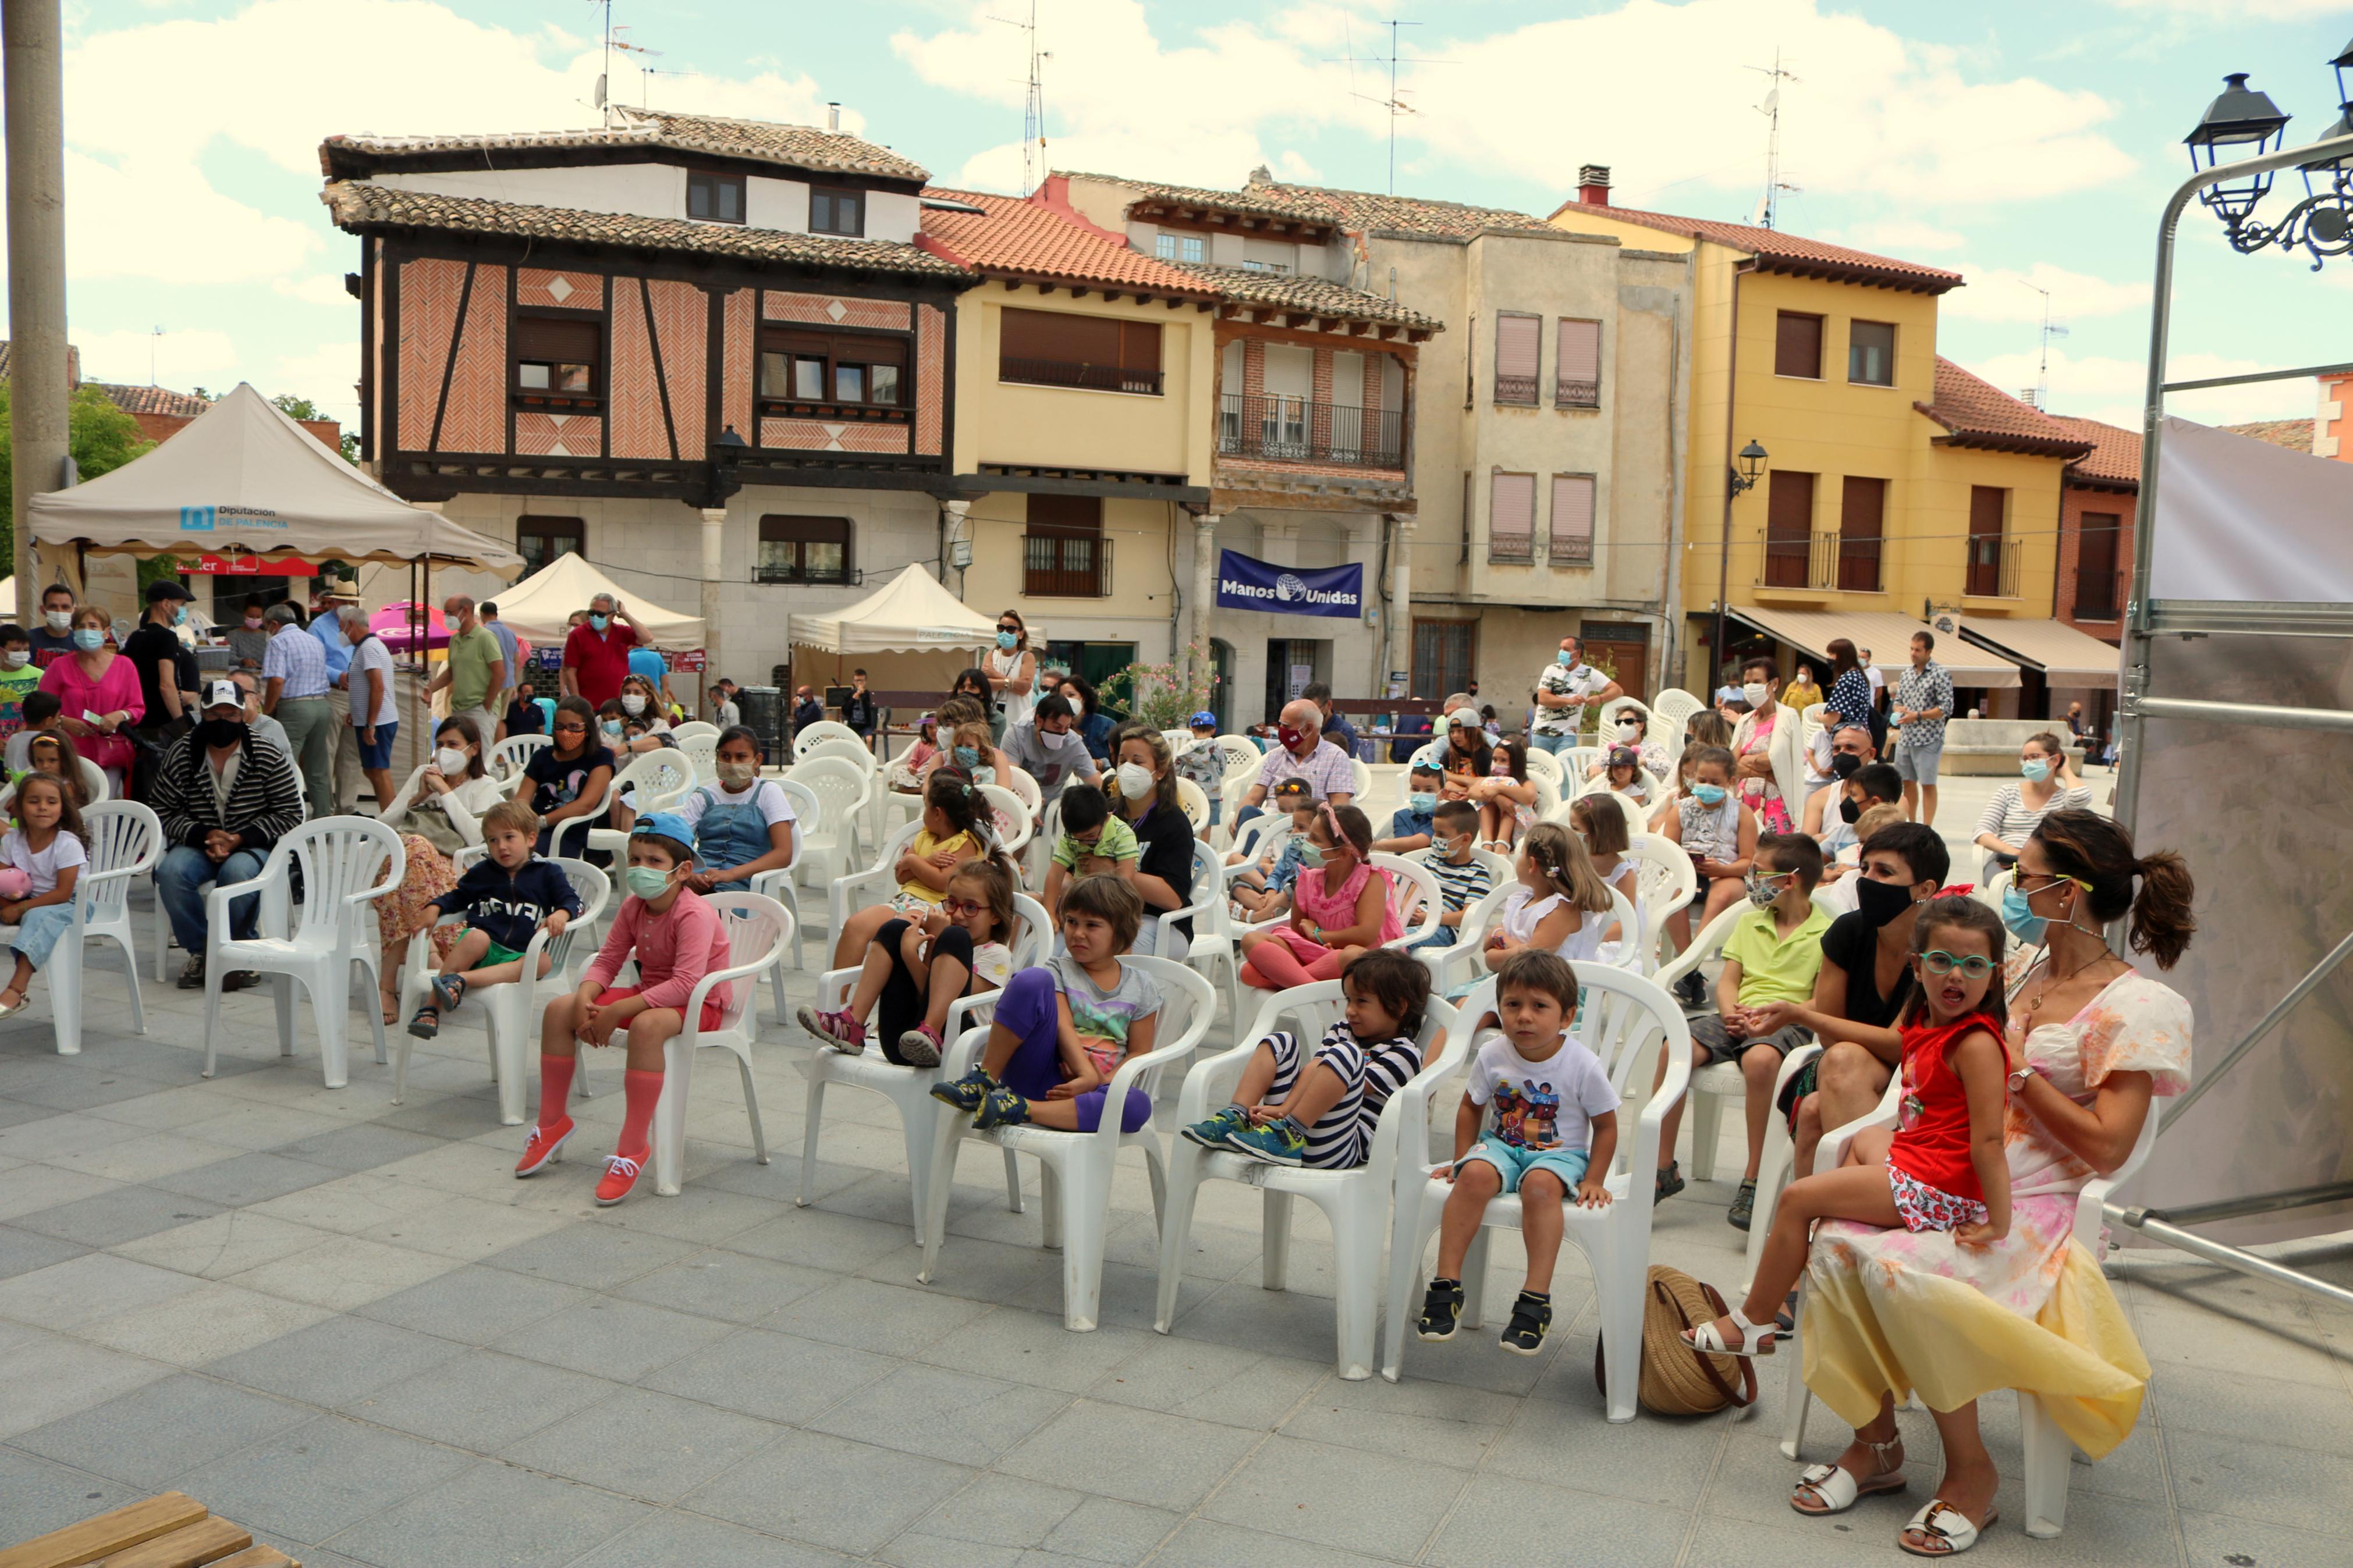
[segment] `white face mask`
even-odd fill
[[[457,748],[444,747],[438,750],[435,754],[435,763],[444,775],[456,775],[466,771],[469,761],[468,753]]]
[[[4,663],[6,668],[15,669],[23,668],[30,662],[30,652],[9,651],[4,656],[0,656],[0,663]]]
[[[1630,742],[1634,741],[1640,732],[1639,727],[1635,722],[1627,721],[1617,724],[1617,732],[1620,740]]]
[[[1133,763],[1121,763],[1116,771],[1117,783],[1123,799],[1133,800],[1142,798],[1152,791],[1155,782],[1153,773],[1144,766]]]
[[[622,702],[625,711],[632,715],[642,714],[646,705],[646,699],[641,695],[635,692],[623,695]]]
[[[48,610],[44,613],[44,619],[48,629],[55,634],[64,634],[70,626],[73,613],[69,610]]]
[[[1761,710],[1767,703],[1770,696],[1767,685],[1760,682],[1753,682],[1743,685],[1742,695],[1752,710]]]

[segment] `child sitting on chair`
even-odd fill
[[[419,1040],[435,1037],[443,1013],[454,1011],[471,988],[519,981],[525,952],[537,931],[545,930],[553,941],[583,909],[578,894],[561,867],[533,852],[541,822],[529,806],[501,800],[485,812],[480,821],[488,855],[467,869],[452,890],[438,896],[420,914],[427,930],[445,914],[466,914],[468,924],[430,981],[430,999],[419,1006],[407,1027]],[[547,974],[551,956],[543,949],[533,980]]]
[[[1372,829],[1363,812],[1353,805],[1333,806],[1326,801],[1310,826],[1308,862],[1293,885],[1291,919],[1243,934],[1240,942],[1243,983],[1261,989],[1279,990],[1339,977],[1342,966],[1362,950],[1381,946],[1401,936],[1404,929],[1388,871],[1370,864]]]
[[[1222,794],[1228,762],[1222,750],[1213,743],[1218,733],[1215,715],[1207,710],[1193,713],[1187,726],[1193,742],[1176,754],[1173,764],[1178,777],[1192,781],[1203,790],[1210,807],[1209,826],[1214,826],[1220,823],[1222,809]]]
[[[575,991],[551,1000],[543,1015],[540,1113],[515,1169],[519,1178],[535,1175],[556,1157],[577,1126],[565,1110],[579,1044],[607,1047],[617,1030],[627,1040],[623,1125],[595,1195],[598,1205],[617,1205],[631,1194],[650,1152],[649,1128],[664,1081],[667,1043],[688,1026],[683,1010],[703,976],[727,966],[732,939],[718,910],[684,885],[692,865],[690,828],[673,813],[653,812],[638,819],[627,844],[626,896],[606,940]],[[721,983],[706,993],[696,1024],[699,1029],[719,1028],[731,997],[730,985]],[[613,986],[623,964],[636,960],[638,984]]]
[[[58,942],[70,932],[79,877],[88,865],[87,836],[76,800],[60,779],[37,772],[26,775],[17,789],[18,823],[0,837],[0,946],[13,950],[15,970],[5,991],[0,991],[0,1019],[14,1015],[26,1005],[36,970],[47,966]]]
[[[1319,810],[1312,786],[1303,778],[1292,778],[1277,785],[1273,798],[1278,808],[1289,811],[1292,827],[1279,850],[1271,849],[1236,877],[1230,890],[1234,904],[1244,919],[1256,923],[1289,911],[1291,890],[1301,869],[1306,865],[1310,831]],[[1240,857],[1229,856],[1229,865],[1236,863]]]
[[[1461,924],[1468,909],[1493,890],[1492,868],[1474,854],[1479,821],[1479,809],[1464,800],[1440,802],[1433,814],[1431,847],[1411,857],[1430,870],[1439,883],[1443,908],[1436,927],[1414,947],[1450,947],[1458,942]]]
[[[1430,972],[1401,950],[1377,949],[1359,954],[1343,972],[1345,1013],[1310,1051],[1296,1034],[1280,1030],[1260,1039],[1226,1109],[1182,1131],[1183,1137],[1208,1149],[1240,1153],[1272,1165],[1345,1170],[1366,1163],[1381,1110],[1392,1094],[1421,1071],[1425,1056],[1418,1040],[1430,994]],[[1432,1044],[1443,1045],[1442,1030]]]
[[[1007,944],[1015,931],[1015,879],[1000,856],[962,862],[952,876],[936,914],[888,921],[870,942],[857,984],[844,1009],[826,1010],[804,1004],[796,1013],[801,1026],[845,1055],[861,1055],[867,1043],[864,1021],[880,1005],[879,1034],[887,1061],[924,1069],[938,1066],[948,1010],[956,998],[998,989],[1012,976],[1012,959]]]
[[[1409,773],[1409,792],[1406,807],[1391,815],[1388,837],[1374,843],[1376,852],[1403,855],[1430,847],[1434,841],[1434,816],[1439,802],[1438,792],[1443,776],[1432,763],[1414,763]]]
[[[1120,963],[1140,929],[1145,909],[1140,894],[1117,876],[1095,875],[1078,879],[1064,895],[1060,921],[1063,949],[1043,965],[1019,971],[1000,992],[981,1062],[961,1079],[934,1086],[931,1096],[974,1117],[976,1129],[1024,1122],[1060,1131],[1096,1131],[1104,1113],[1110,1080],[1125,1059],[1152,1051],[1164,997],[1148,973]],[[1122,1132],[1134,1133],[1147,1124],[1151,1098],[1140,1088],[1131,1087],[1118,1112]]]
[[[1051,857],[1043,901],[1050,916],[1058,916],[1063,889],[1077,879],[1096,875],[1111,875],[1133,882],[1140,854],[1140,843],[1130,824],[1111,809],[1108,797],[1099,786],[1076,782],[1064,789],[1060,804],[1060,834]]]
[[[1564,1201],[1598,1210],[1613,1201],[1605,1183],[1618,1139],[1616,1110],[1620,1101],[1598,1058],[1566,1031],[1577,1005],[1577,983],[1571,964],[1550,952],[1526,950],[1507,962],[1497,979],[1502,1036],[1478,1047],[1456,1119],[1454,1159],[1431,1175],[1451,1185],[1440,1223],[1438,1269],[1428,1287],[1417,1332],[1426,1342],[1453,1339],[1464,1303],[1461,1270],[1488,1205],[1498,1195],[1518,1194],[1528,1271],[1499,1342],[1510,1352],[1536,1355],[1552,1321],[1550,1284],[1565,1231]]]

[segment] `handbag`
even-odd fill
[[[1730,1406],[1745,1407],[1754,1404],[1758,1391],[1754,1363],[1749,1358],[1701,1353],[1682,1342],[1681,1333],[1727,1313],[1725,1300],[1715,1288],[1670,1267],[1651,1266],[1646,1279],[1638,1393],[1638,1402],[1656,1415],[1701,1415]],[[1594,1365],[1595,1384],[1607,1394],[1605,1352],[1597,1344]]]

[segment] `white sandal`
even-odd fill
[[[1989,1508],[1982,1525],[1971,1524],[1966,1517],[1937,1498],[1917,1512],[1898,1537],[1899,1549],[1909,1554],[1925,1557],[1943,1557],[1965,1552],[1976,1545],[1983,1530],[1991,1528],[1999,1520],[1998,1511]],[[1934,1549],[1915,1546],[1907,1537],[1916,1531],[1942,1543]]]
[[[1683,1331],[1681,1337],[1686,1347],[1704,1353],[1730,1355],[1751,1358],[1775,1354],[1775,1342],[1780,1331],[1770,1321],[1761,1325],[1751,1323],[1738,1310],[1726,1314],[1742,1332],[1737,1342],[1727,1342],[1718,1331],[1715,1321],[1711,1321],[1694,1330]]]
[[[1847,1511],[1863,1496],[1899,1492],[1908,1484],[1901,1468],[1881,1470],[1860,1479],[1836,1464],[1818,1464],[1804,1470],[1789,1499],[1792,1510],[1812,1518]],[[1901,1436],[1881,1444],[1857,1438],[1883,1464],[1890,1452],[1901,1448]],[[1824,1506],[1802,1507],[1799,1497],[1809,1491]]]

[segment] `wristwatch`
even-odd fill
[[[2031,1064],[2027,1064],[2014,1069],[2006,1076],[2009,1093],[2014,1098],[2021,1093],[2024,1082],[2029,1079],[2039,1075],[2039,1068]]]

